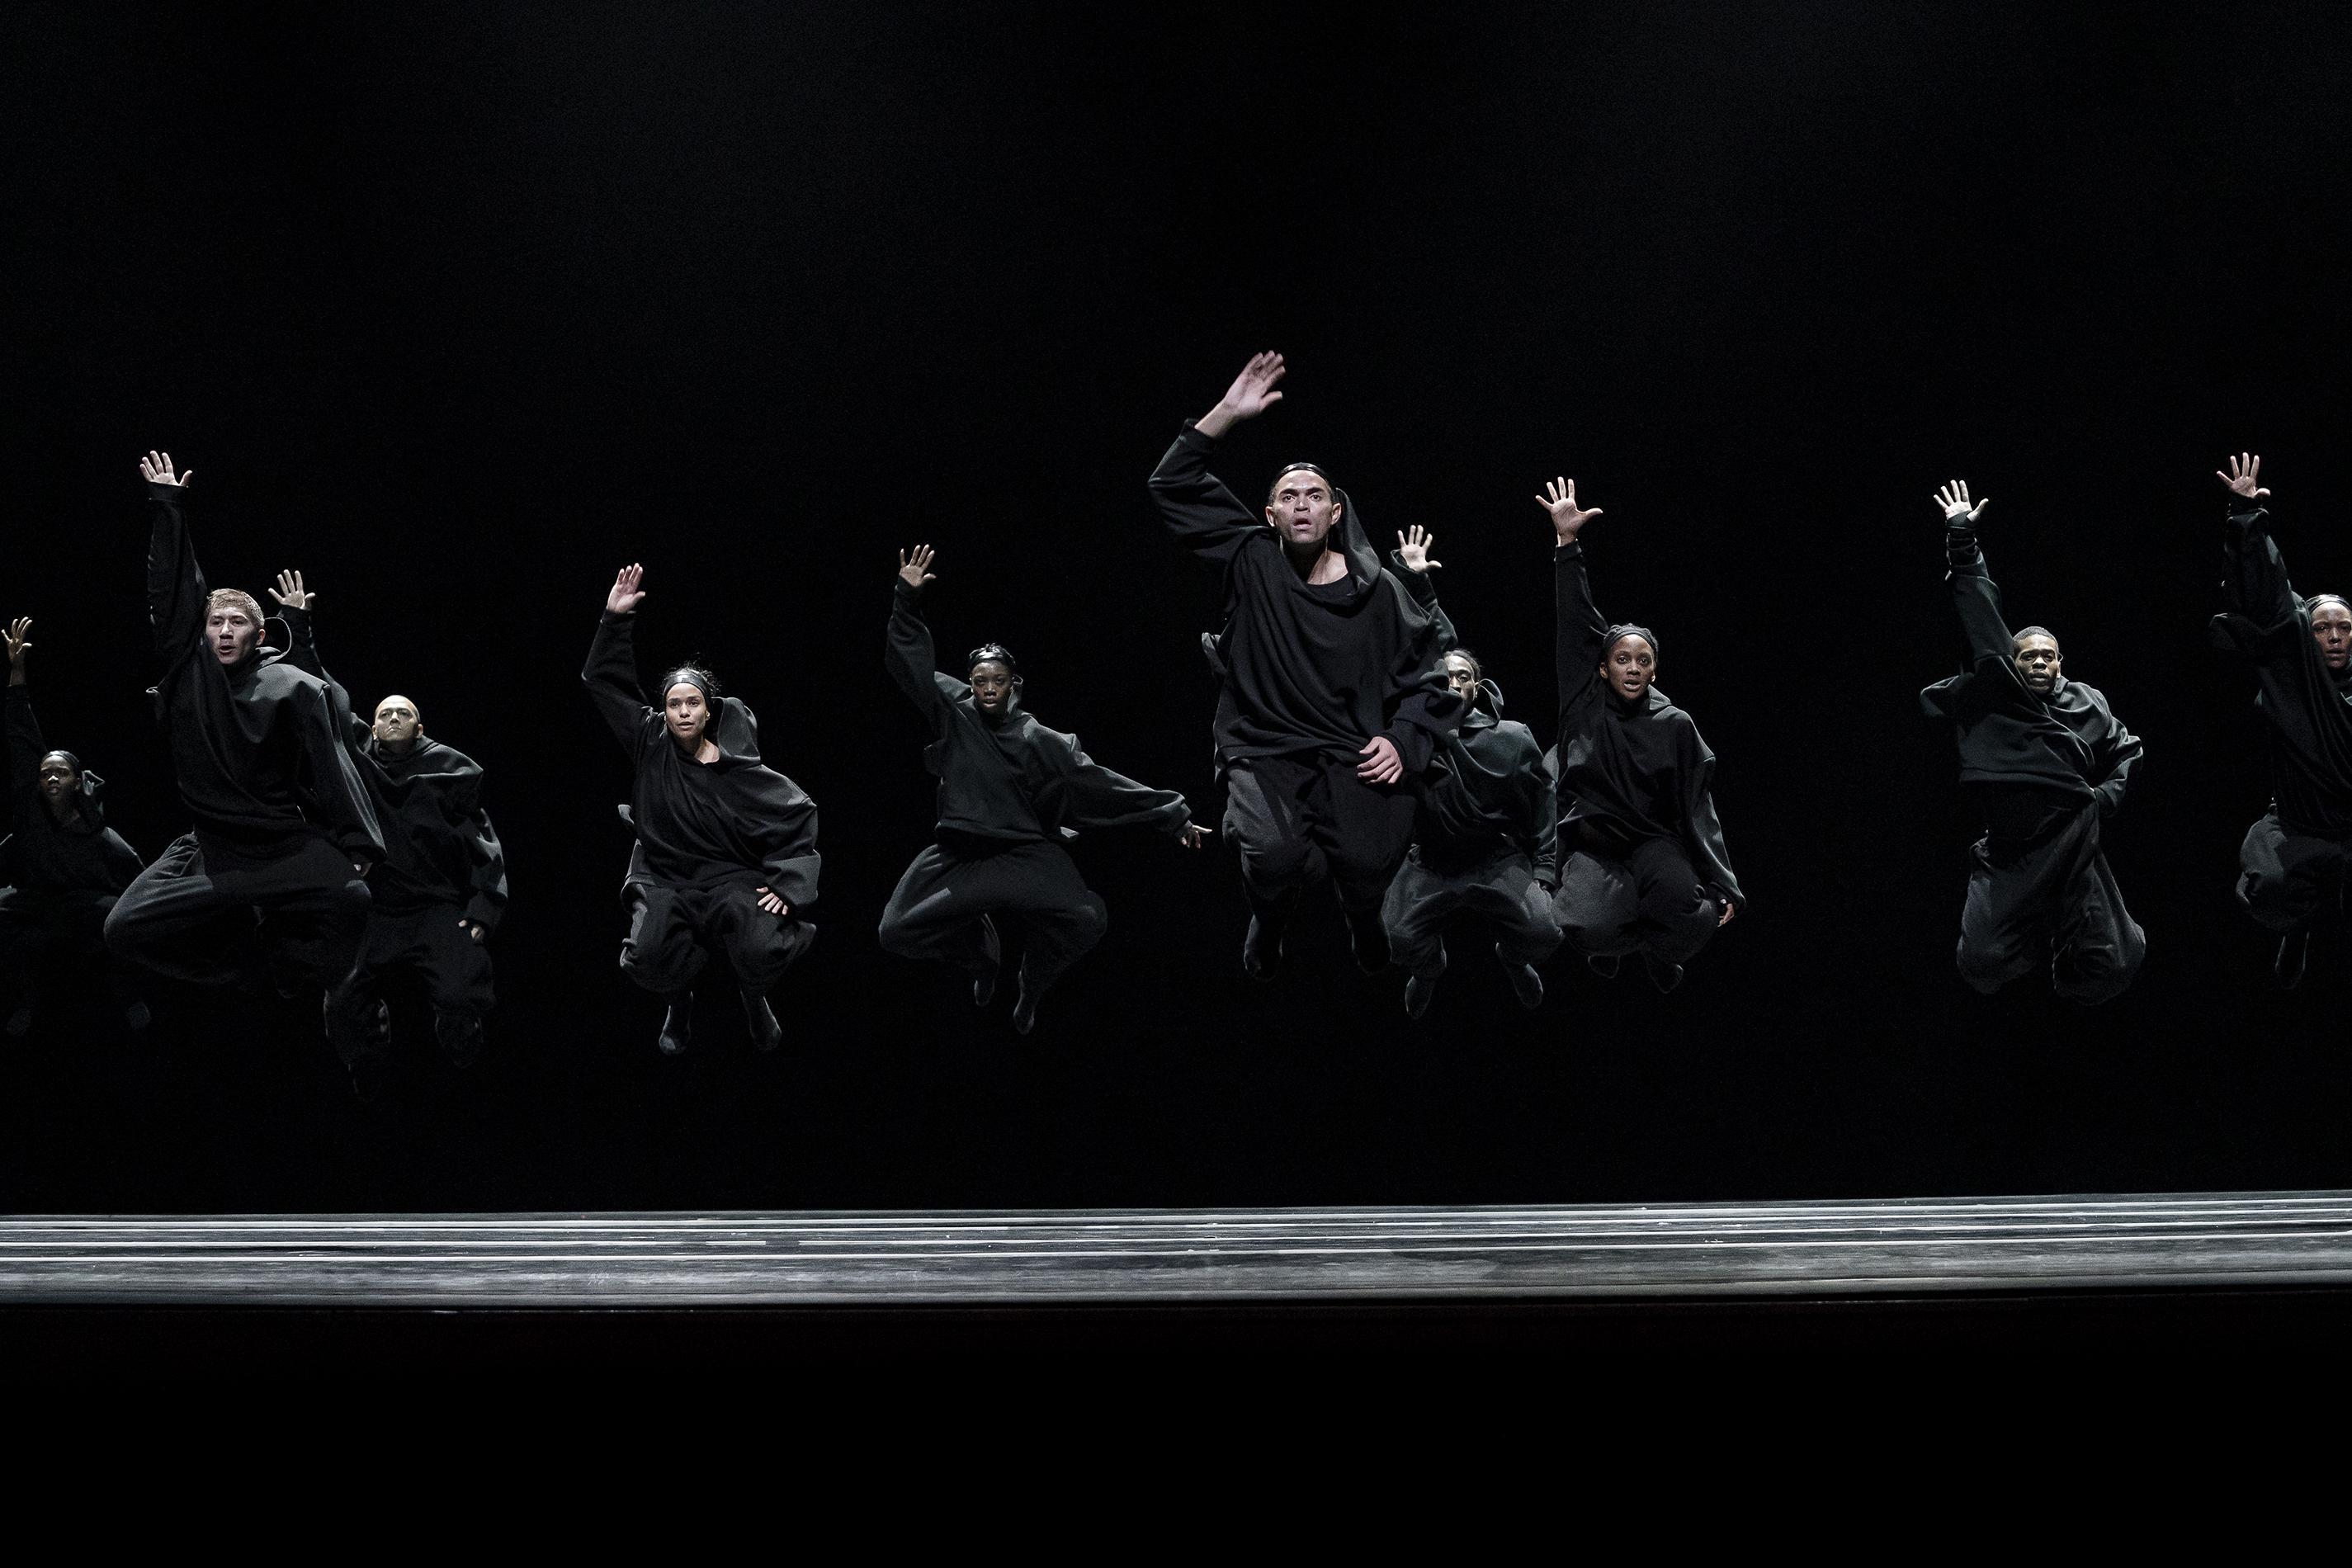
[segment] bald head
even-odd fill
[[[373,737],[383,749],[397,753],[410,750],[422,736],[421,711],[414,701],[402,695],[394,694],[384,697],[376,707],[373,727]]]

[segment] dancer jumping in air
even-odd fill
[[[1269,352],[1254,357],[1211,411],[1182,430],[1150,478],[1150,489],[1171,534],[1217,575],[1227,611],[1213,650],[1222,687],[1214,729],[1216,763],[1229,792],[1224,830],[1238,845],[1252,913],[1242,956],[1248,973],[1270,977],[1304,888],[1328,877],[1339,896],[1359,966],[1372,973],[1390,960],[1381,906],[1412,839],[1416,801],[1406,782],[1422,772],[1460,721],[1465,705],[1444,682],[1434,625],[1391,574],[1382,569],[1355,506],[1314,463],[1293,463],[1278,472],[1261,513],[1254,514],[1206,468],[1216,440],[1281,400],[1282,356]]]
[[[1946,521],[1946,557],[1963,638],[1964,671],[1922,691],[1925,710],[1956,726],[1963,786],[1981,813],[1987,833],[1973,847],[1956,963],[1968,984],[1985,994],[2046,965],[2057,994],[2087,1005],[2106,1002],[2128,988],[2146,954],[2145,932],[2131,918],[2101,847],[2102,824],[2119,808],[2143,746],[2115,717],[2099,690],[2063,676],[2061,647],[2053,634],[2039,625],[2011,633],[1978,542],[1978,527],[1990,498],[1971,502],[1966,484],[1955,481],[1935,495]]]
[[[1604,978],[1616,974],[1622,955],[1637,952],[1657,988],[1669,992],[1681,983],[1684,964],[1746,906],[1728,861],[1711,790],[1715,759],[1692,720],[1653,684],[1661,653],[1656,635],[1641,625],[1608,623],[1595,607],[1585,569],[1581,531],[1602,509],[1580,509],[1572,482],[1560,477],[1535,499],[1549,513],[1555,532],[1556,666],[1560,710],[1553,763],[1561,811],[1559,848],[1563,858],[1554,910],[1569,943]]]
[[[262,647],[263,616],[257,601],[242,591],[206,588],[182,510],[191,473],[176,473],[169,455],[151,451],[142,462],[152,513],[147,595],[155,650],[163,668],[155,696],[180,794],[195,825],[133,880],[105,920],[106,941],[115,954],[142,968],[200,984],[226,984],[252,972],[256,937],[265,969],[281,995],[323,994],[350,973],[365,931],[370,901],[364,873],[384,853],[374,815],[345,742],[349,710],[329,685]]]
[[[494,994],[492,966],[487,944],[509,898],[503,849],[480,800],[483,770],[466,754],[426,736],[416,703],[396,693],[376,705],[373,724],[352,714],[349,739],[383,833],[387,855],[368,875],[373,908],[358,964],[330,1003],[330,1031],[357,1082],[372,1081],[388,1066],[390,1012],[383,986],[394,975],[412,974],[422,984],[432,1009],[436,1040],[454,1065],[467,1068],[479,1057]],[[316,600],[299,572],[282,572],[270,594],[289,633],[288,659],[341,690],[324,668],[316,647]]]
[[[2352,607],[2340,595],[2299,595],[2292,586],[2263,503],[2272,492],[2258,485],[2260,457],[2242,453],[2218,473],[2230,493],[2222,585],[2226,610],[2211,623],[2215,644],[2251,661],[2257,683],[2256,705],[2264,721],[2273,796],[2269,811],[2251,826],[2242,843],[2236,896],[2255,920],[2280,938],[2273,971],[2280,985],[2292,988],[2303,979],[2313,925],[2345,917],[2347,872],[2352,872]]]
[[[723,696],[711,672],[691,662],[667,670],[659,681],[663,708],[648,707],[638,684],[634,645],[635,611],[646,596],[641,564],[621,568],[610,591],[583,677],[592,700],[635,765],[635,784],[629,814],[637,837],[624,889],[631,921],[619,963],[631,980],[667,1000],[658,1047],[668,1055],[687,1050],[692,1037],[692,982],[715,952],[731,968],[757,1048],[774,1049],[783,1036],[766,994],[815,939],[811,921],[820,872],[816,806],[796,784],[761,762],[755,716],[740,700]]]
[[[9,835],[0,845],[0,966],[13,979],[16,1003],[4,1028],[8,1038],[24,1037],[56,981],[93,961],[105,964],[114,1002],[131,1029],[144,1029],[151,1017],[124,972],[109,959],[102,938],[105,916],[142,868],[139,855],[104,822],[104,783],[68,751],[47,749],[31,701],[26,663],[32,621],[19,617],[6,627],[5,746]]]
[[[1452,622],[1440,608],[1430,573],[1443,564],[1429,556],[1435,540],[1417,526],[1399,535],[1391,568],[1437,625],[1449,687],[1467,708],[1457,732],[1446,738],[1432,768],[1415,784],[1418,807],[1413,844],[1384,898],[1382,915],[1394,961],[1408,973],[1404,1003],[1409,1016],[1424,1015],[1447,963],[1443,929],[1457,916],[1475,917],[1496,936],[1495,951],[1523,1008],[1539,1007],[1545,990],[1535,966],[1549,959],[1563,939],[1551,902],[1557,884],[1556,792],[1538,743],[1525,724],[1501,719],[1503,695],[1470,651],[1459,646]]]
[[[886,664],[894,681],[925,716],[933,735],[925,763],[939,779],[936,844],[919,854],[905,871],[880,920],[879,944],[904,958],[944,960],[971,973],[974,1004],[986,1007],[996,991],[1005,927],[1023,938],[1024,949],[1012,1023],[1019,1034],[1031,1032],[1042,995],[1061,974],[1099,942],[1108,924],[1105,901],[1087,886],[1061,840],[1081,830],[1136,826],[1159,829],[1185,849],[1198,849],[1206,837],[1181,794],[1148,788],[1090,761],[1073,736],[1048,729],[1022,708],[1023,679],[1012,652],[993,642],[974,649],[966,661],[968,679],[940,673],[932,638],[919,605],[935,552],[922,544],[900,554],[888,633]]]

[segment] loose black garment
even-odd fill
[[[1552,759],[1559,805],[1560,880],[1554,910],[1571,945],[1591,957],[1641,951],[1675,963],[1695,954],[1717,928],[1723,903],[1743,910],[1746,902],[1729,864],[1711,786],[1715,758],[1690,717],[1653,683],[1637,703],[1622,700],[1601,674],[1611,628],[1591,594],[1580,542],[1572,541],[1555,549],[1556,673],[1560,702],[1559,728]]]
[[[2145,955],[2145,934],[2131,919],[2100,847],[2101,822],[2118,809],[2143,749],[2095,688],[2062,677],[2046,698],[2027,688],[2015,665],[2015,645],[1973,531],[1962,521],[1947,529],[1947,560],[1963,639],[1964,672],[1924,689],[1923,710],[1956,725],[1963,784],[1981,813],[1989,831],[1974,847],[1956,963],[1966,981],[1986,993],[2047,963],[2058,994],[2087,1005],[2109,1000],[2128,986]]]
[[[1005,914],[1024,938],[1024,974],[1034,994],[1094,945],[1107,927],[1107,907],[1086,886],[1061,844],[1078,830],[1144,826],[1179,838],[1191,822],[1191,807],[1180,793],[1149,788],[1091,761],[1074,736],[1050,730],[1022,709],[1017,687],[999,716],[982,713],[966,681],[939,671],[932,638],[920,615],[919,592],[900,579],[895,583],[885,665],[894,681],[925,716],[933,738],[923,752],[926,768],[938,778],[936,846],[919,855],[904,874],[882,918],[881,945],[906,957],[940,957],[973,969],[982,963],[982,915]]]
[[[629,815],[638,837],[624,888],[632,921],[622,967],[649,989],[675,993],[712,949],[728,954],[740,986],[764,989],[814,939],[807,920],[817,900],[820,867],[815,805],[794,783],[761,762],[755,714],[737,698],[724,698],[704,733],[719,752],[709,763],[697,763],[670,738],[662,712],[646,703],[636,677],[633,616],[606,615],[601,619],[582,679],[602,716],[635,766]],[[740,909],[752,907],[761,887],[787,905],[786,916],[757,912],[773,931],[756,934]]]
[[[338,1017],[331,1036],[345,1061],[387,1050],[391,1040],[383,994],[386,982],[397,974],[414,975],[423,985],[434,1015],[436,1038],[453,1055],[467,1060],[482,1038],[483,1022],[495,1002],[492,964],[485,942],[474,937],[457,905],[442,902],[394,911],[379,906],[372,911],[361,955],[349,979],[336,990],[331,1003]]]
[[[204,640],[208,592],[185,525],[180,487],[150,484],[152,527],[147,573],[151,624],[163,672],[154,694],[182,799],[194,818],[194,828],[139,875],[106,919],[106,941],[118,955],[152,970],[203,984],[228,984],[255,968],[244,950],[257,931],[267,948],[267,968],[286,994],[333,984],[349,973],[363,932],[369,896],[360,869],[384,855],[379,826],[345,739],[350,714],[338,691],[313,675],[258,650],[233,668],[220,665]]]
[[[110,895],[121,893],[142,870],[142,861],[129,844],[104,824],[104,782],[86,768],[63,821],[55,816],[39,789],[39,763],[47,748],[26,685],[5,687],[5,737],[9,801],[9,837],[0,848],[0,880],[24,893],[88,892]]]

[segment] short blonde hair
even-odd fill
[[[258,629],[266,618],[257,600],[245,591],[223,588],[212,590],[207,596],[206,614],[208,619],[212,613],[223,608],[233,608],[246,615]]]

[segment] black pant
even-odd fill
[[[1032,990],[1041,990],[1098,943],[1108,928],[1107,905],[1085,884],[1069,855],[1056,845],[1027,841],[999,849],[927,847],[905,871],[881,918],[878,938],[884,950],[906,958],[943,960],[971,970],[980,968],[986,955],[981,916],[997,916],[1024,938],[1023,976]]]
[[[379,908],[371,914],[362,953],[351,975],[335,993],[333,1005],[338,1016],[337,1043],[348,1056],[355,1051],[381,1051],[389,1045],[389,1032],[379,1010],[385,981],[396,973],[413,973],[422,981],[435,1015],[436,1037],[452,1047],[474,1033],[494,1003],[491,965],[486,942],[474,939],[462,910],[455,904],[436,904],[419,910],[391,913]]]
[[[630,882],[625,894],[631,922],[620,956],[620,967],[637,985],[668,996],[688,990],[714,953],[723,955],[740,989],[765,993],[804,953],[816,937],[814,923],[795,916],[779,917],[761,909],[751,885],[739,882],[703,887],[674,887],[652,881]]]
[[[2146,955],[2145,934],[2126,911],[2117,884],[2101,851],[2097,806],[2087,803],[2064,815],[2041,835],[2022,844],[2004,844],[1988,837],[1975,844],[1956,960],[1968,984],[1987,994],[2046,963],[2058,995],[2089,1005],[2112,1000],[2129,986]]]
[[[1563,941],[1548,889],[1537,880],[1529,856],[1506,847],[1484,861],[1450,874],[1430,866],[1418,847],[1409,854],[1385,896],[1381,912],[1394,962],[1412,974],[1430,980],[1443,970],[1443,931],[1449,920],[1462,913],[1477,917],[1493,927],[1505,963],[1536,965],[1549,958]]]
[[[2252,918],[2267,929],[2282,935],[2346,913],[2347,872],[2352,872],[2352,843],[2290,831],[2273,812],[2253,823],[2242,846],[2237,897]]]
[[[194,832],[176,840],[124,892],[104,922],[108,948],[125,962],[163,975],[204,984],[231,984],[251,973],[251,952],[257,937],[270,977],[282,995],[294,995],[334,987],[352,972],[364,932],[371,903],[369,889],[342,851],[324,838],[305,836],[284,853],[260,858]]]
[[[1566,858],[1553,908],[1570,947],[1586,956],[1620,956],[1639,952],[1668,963],[1684,963],[1703,949],[1719,925],[1722,906],[1704,889],[1684,848],[1671,839],[1643,839],[1621,855],[1605,847],[1576,848]]]
[[[104,922],[118,896],[94,889],[18,888],[0,889],[0,972],[13,981],[14,999],[19,1006],[37,1007],[55,985],[94,959],[104,963],[110,989],[119,1008],[139,1000],[131,977],[108,957],[103,934]]]
[[[1360,758],[1303,753],[1236,762],[1227,769],[1228,799],[1223,831],[1239,847],[1244,885],[1254,910],[1263,917],[1284,918],[1302,887],[1329,878],[1345,910],[1356,916],[1378,910],[1410,847],[1417,806],[1412,793],[1400,787],[1370,785],[1355,774]]]

